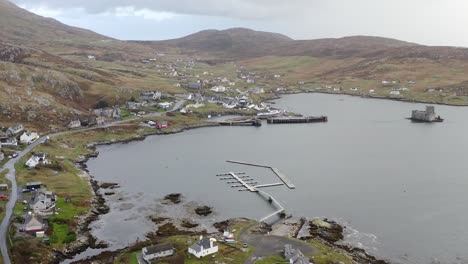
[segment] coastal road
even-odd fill
[[[168,112],[174,112],[184,105],[185,100],[178,100],[172,109],[165,112],[151,113],[143,116],[130,119],[111,122],[100,126],[79,129],[54,133],[42,137],[26,147],[25,149],[18,153],[18,156],[9,160],[0,170],[1,171],[8,169],[9,171],[6,177],[11,183],[11,193],[5,209],[5,215],[0,225],[0,248],[4,264],[11,264],[7,244],[7,234],[13,211],[18,195],[18,188],[16,178],[15,164],[17,163],[32,150],[48,138],[52,138],[63,135],[80,132],[115,126],[124,123],[136,120],[145,117],[150,117],[161,116]]]

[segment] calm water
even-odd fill
[[[236,191],[217,179],[216,174],[231,171],[246,171],[261,183],[277,182],[276,177],[266,170],[225,163],[229,159],[267,164],[281,169],[298,186],[294,191],[281,186],[267,189],[293,214],[310,217],[330,217],[350,226],[347,239],[351,244],[360,245],[375,254],[399,263],[468,263],[468,161],[466,152],[468,148],[468,108],[436,106],[436,112],[447,120],[442,124],[417,124],[404,119],[414,109],[423,109],[424,105],[353,97],[313,94],[287,96],[277,102],[277,107],[304,114],[329,116],[329,122],[325,124],[265,125],[261,128],[247,127],[226,127],[197,129],[174,135],[149,137],[145,141],[99,147],[100,155],[88,163],[91,173],[100,181],[121,183],[120,191],[125,200],[112,203],[111,212],[93,225],[93,234],[117,247],[133,241],[152,228],[144,217],[158,211],[157,200],[170,192],[181,192],[189,199],[215,207],[216,215],[209,217],[209,221],[241,216],[259,219],[273,210],[254,194]]]

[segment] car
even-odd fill
[[[12,158],[14,158],[18,157],[18,153],[14,153],[10,156],[12,156]]]
[[[0,195],[0,199],[5,200],[9,199],[8,198],[6,195]]]

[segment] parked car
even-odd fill
[[[0,195],[0,199],[5,200],[9,199],[8,198],[6,195]]]
[[[14,153],[10,156],[12,156],[12,158],[14,158],[18,157],[18,153]]]

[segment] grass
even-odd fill
[[[308,243],[312,244],[316,251],[314,254],[309,256],[314,262],[314,263],[319,264],[338,263],[351,264],[353,263],[351,259],[349,257],[342,253],[336,251],[327,245],[319,241],[315,240],[308,240]]]

